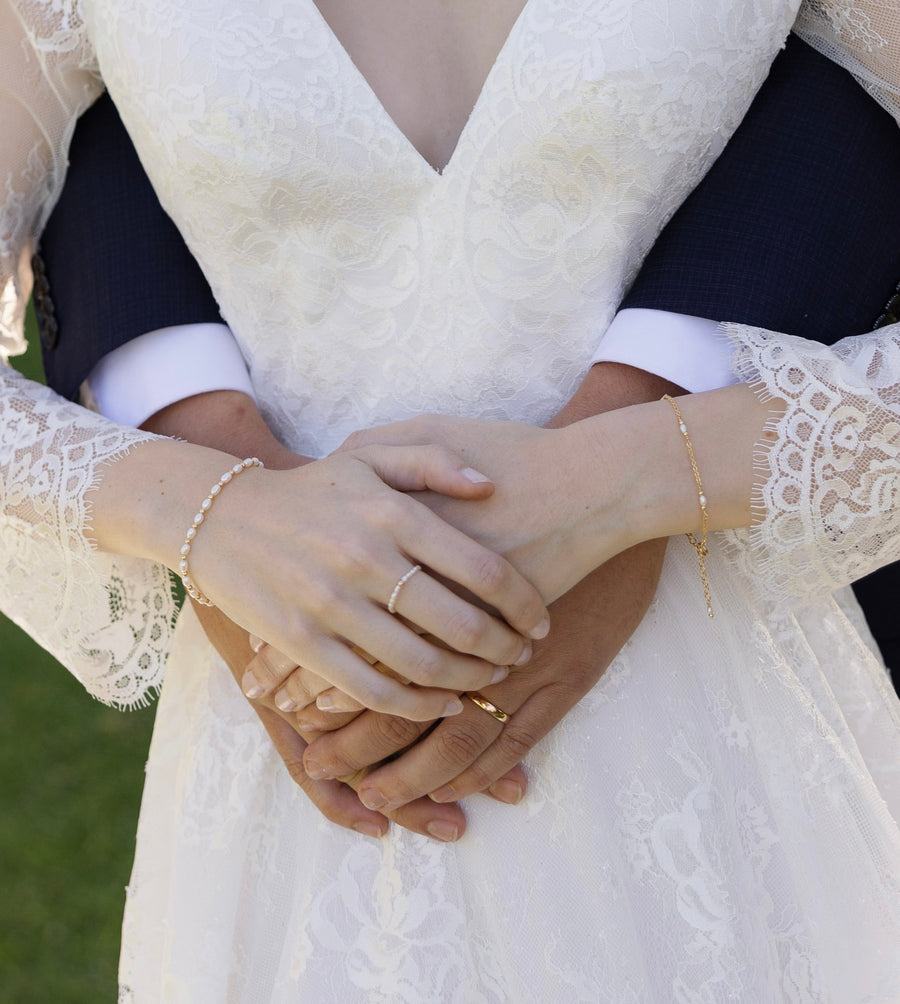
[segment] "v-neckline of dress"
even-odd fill
[[[457,160],[457,155],[464,142],[471,125],[491,88],[492,82],[521,29],[526,13],[535,0],[526,0],[499,49],[487,73],[474,103],[458,136],[447,162],[439,170],[429,161],[396,122],[367,78],[359,68],[314,1],[306,0],[313,18],[317,20],[339,62],[346,65],[349,72],[357,77],[377,108],[379,114],[408,155],[416,161],[420,169],[436,179],[446,177]]]

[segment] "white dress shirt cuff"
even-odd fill
[[[162,408],[196,394],[219,390],[235,390],[254,397],[247,367],[229,327],[216,323],[204,323],[163,328],[143,334],[109,353],[98,362],[81,388],[82,403],[120,424],[137,427]]]
[[[690,392],[700,392],[719,388],[738,382],[731,368],[732,346],[723,334],[717,321],[664,311],[642,308],[628,308],[618,313],[605,333],[591,362],[615,362],[629,365],[662,377]]]

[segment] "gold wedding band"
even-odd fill
[[[469,692],[465,694],[471,701],[498,721],[504,723],[508,721],[510,716],[481,694],[476,692]]]
[[[415,564],[412,568],[403,575],[397,582],[392,592],[387,605],[388,612],[392,614],[396,614],[396,602],[403,587],[417,572],[421,571],[421,565]]]

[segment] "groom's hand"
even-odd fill
[[[655,592],[665,548],[661,540],[624,552],[593,573],[552,606],[553,630],[548,638],[535,644],[534,656],[527,666],[512,672],[507,680],[481,691],[494,705],[511,716],[502,724],[472,701],[465,701],[462,714],[441,721],[422,739],[429,726],[367,711],[339,729],[322,735],[311,743],[303,759],[308,773],[321,780],[354,774],[409,747],[400,757],[365,774],[358,786],[360,800],[367,806],[387,813],[417,803],[425,793],[441,804],[484,790],[503,802],[517,803],[524,793],[524,777],[513,770],[540,739],[549,732],[597,682],[641,620]]]
[[[465,831],[465,817],[456,804],[436,804],[427,798],[421,798],[387,814],[370,810],[361,803],[354,789],[361,778],[317,780],[310,778],[302,765],[306,744],[292,717],[252,701],[251,705],[265,728],[288,773],[324,816],[334,823],[372,837],[379,837],[386,834],[390,820],[405,828],[441,841],[456,840]],[[210,640],[229,667],[238,684],[253,655],[246,632],[215,608],[194,607]]]

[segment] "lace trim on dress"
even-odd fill
[[[114,425],[30,382],[6,367],[0,367],[0,592],[0,604],[10,617],[68,667],[96,698],[119,707],[137,706],[161,682],[176,609],[167,569],[150,562],[96,553],[89,540],[90,516],[89,494],[99,481],[102,465],[121,456],[137,443],[156,437]]]
[[[887,110],[896,118],[900,116],[900,7],[895,0],[806,0],[800,10],[794,30],[801,38],[828,57],[851,71],[863,87]]]
[[[155,437],[115,425],[70,403],[0,363],[0,608],[72,671],[95,697],[123,708],[140,704],[161,681],[176,608],[167,569],[147,562],[99,554],[90,546],[90,492],[100,481],[103,465],[120,457],[134,445]],[[23,321],[31,284],[30,253],[61,188],[69,142],[77,117],[102,89],[78,3],[71,0],[0,0],[0,104],[4,127],[0,150],[0,360],[24,349]]]
[[[750,550],[755,567],[751,575],[769,600],[805,606],[885,564],[900,559],[900,323],[829,346],[741,325],[724,326],[736,349],[732,367],[740,380],[753,385],[764,400],[782,398],[789,404],[785,415],[774,422],[775,442],[761,448],[765,480],[757,487],[754,505],[766,516],[750,530]]]

